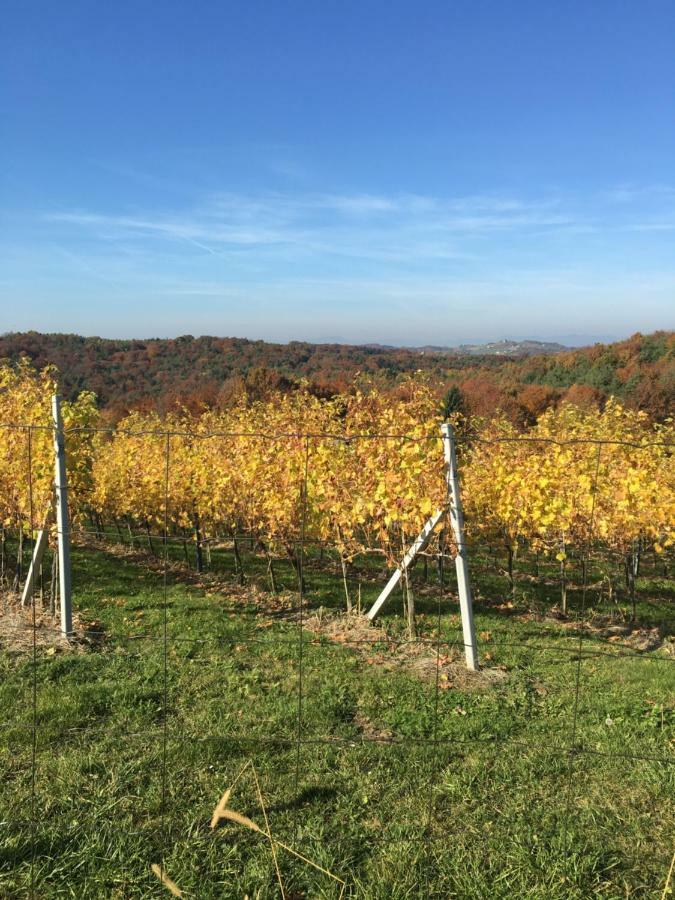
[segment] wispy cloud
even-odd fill
[[[389,195],[366,193],[311,193],[299,194],[265,193],[250,195],[227,192],[215,194],[186,210],[156,214],[126,214],[71,210],[45,214],[44,220],[78,228],[102,240],[168,241],[185,243],[214,257],[255,251],[262,263],[267,254],[275,259],[298,260],[332,258],[412,265],[431,261],[473,259],[477,252],[470,242],[483,235],[531,233],[575,226],[574,218],[556,209],[554,203],[529,203],[513,197],[481,195],[445,198],[409,194]]]
[[[67,261],[88,275],[90,275],[116,288],[122,288],[119,282],[109,276],[106,271],[97,266],[81,254],[75,253],[64,247],[56,245],[56,249]]]
[[[292,241],[292,235],[287,231],[274,230],[260,225],[247,228],[241,224],[228,224],[224,221],[219,224],[205,222],[192,215],[174,218],[96,214],[80,212],[47,213],[46,220],[87,227],[95,229],[99,235],[105,237],[107,233],[143,236],[162,236],[172,240],[181,240],[196,241],[203,239],[218,243],[244,246],[273,243],[283,243]]]
[[[630,204],[640,201],[652,201],[656,200],[675,201],[675,186],[667,184],[645,184],[623,183],[603,192],[602,196],[612,202],[620,204]]]
[[[204,326],[208,331],[288,338],[332,333],[358,335],[359,339],[448,342],[456,325],[467,335],[507,336],[518,321],[541,329],[585,329],[597,334],[598,319],[626,332],[661,325],[675,288],[675,265],[668,264],[667,249],[675,223],[675,197],[669,201],[666,188],[624,186],[625,196],[562,196],[554,191],[534,198],[503,192],[437,196],[409,193],[310,191],[213,192],[193,199],[190,205],[117,209],[66,209],[40,214],[48,246],[68,247],[58,267],[45,262],[38,274],[40,290],[47,290],[51,279],[86,291],[106,278],[116,287],[115,302],[126,296],[147,300],[149,311],[186,309],[185,316],[220,324]],[[16,271],[30,265],[30,253],[22,263],[10,263]]]
[[[670,222],[643,222],[633,223],[626,226],[626,230],[641,232],[666,232],[675,231],[675,221]]]

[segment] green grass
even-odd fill
[[[457,679],[421,679],[406,665],[388,665],[398,655],[385,644],[333,643],[306,630],[301,646],[291,591],[277,598],[171,570],[165,600],[161,572],[139,559],[125,559],[99,550],[74,550],[75,605],[82,619],[99,623],[103,636],[84,652],[55,654],[0,651],[0,897],[28,897],[39,897],[169,897],[148,868],[163,858],[167,872],[190,897],[279,897],[269,846],[264,838],[230,823],[212,833],[208,826],[213,807],[248,759],[256,764],[273,834],[347,882],[347,896],[371,898],[660,898],[673,850],[672,763],[674,664],[662,649],[641,655],[591,633],[583,637],[553,619],[520,614],[551,607],[556,586],[519,581],[515,605],[507,605],[504,579],[485,572],[477,579],[476,623],[486,666],[506,668],[502,679],[472,687]],[[420,637],[452,655],[461,634],[455,601],[416,573]],[[307,613],[338,608],[343,604],[341,579],[333,561],[310,555],[307,566]],[[338,897],[336,883],[279,850],[287,897]],[[654,570],[641,580],[639,613],[644,622],[667,628],[673,586]],[[264,824],[252,779],[245,776],[234,791],[230,806]],[[382,582],[382,563],[370,561],[353,572],[361,577],[364,605],[375,597]],[[402,637],[401,600],[395,597],[381,623],[394,638]],[[249,553],[244,560],[250,581],[264,576],[265,560]],[[278,564],[278,579],[287,589],[295,586],[291,566]],[[32,782],[34,684],[36,689],[36,778]],[[232,575],[232,561],[223,550],[213,566]],[[580,590],[571,590],[572,607],[579,611]],[[298,698],[300,664],[303,690],[300,721]],[[598,597],[589,591],[586,605],[598,607]],[[163,634],[165,612],[167,629],[166,673]]]

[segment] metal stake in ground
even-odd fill
[[[61,623],[61,632],[67,636],[72,634],[71,566],[70,561],[70,529],[68,509],[68,495],[66,466],[65,443],[59,396],[52,396],[52,408],[54,428],[55,470],[55,492],[57,527]]]
[[[472,598],[469,575],[464,529],[463,512],[459,485],[453,427],[448,422],[441,426],[443,439],[445,459],[447,467],[446,474],[449,496],[449,516],[456,546],[455,560],[464,644],[467,667],[472,670],[478,669],[478,659],[475,629],[473,618]]]

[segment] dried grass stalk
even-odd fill
[[[675,851],[673,855],[668,873],[666,881],[661,900],[665,900],[670,891],[670,885],[671,879],[675,865]]]
[[[251,764],[251,760],[248,760],[238,774],[230,787],[225,791],[214,810],[211,821],[210,826],[212,829],[216,827],[221,818],[223,818],[223,812],[227,807],[232,791],[247,769]]]
[[[266,827],[266,834],[270,843],[270,848],[275,867],[282,900],[286,897],[282,878],[276,852],[275,843],[272,835],[265,805],[257,773],[253,763],[251,766],[256,786],[259,802],[262,809]]]
[[[232,788],[228,788],[222,796],[214,810],[210,824],[211,829],[215,828],[223,816],[223,813],[226,808],[231,794]]]
[[[233,810],[225,808],[221,812],[221,817],[242,825],[256,832],[265,834],[260,827],[247,817]]]
[[[271,832],[270,825],[258,775],[253,763],[250,759],[241,770],[230,788],[225,791],[214,810],[210,825],[213,830],[222,819],[226,819],[263,835],[268,839],[274,863],[282,899],[286,897],[276,852],[276,847],[283,849],[330,878],[341,885],[339,900],[343,897],[347,886],[345,881],[301,854],[291,847],[276,839]],[[265,821],[265,831],[249,818],[233,810],[228,808],[229,799],[236,784],[250,765],[252,771],[259,802]]]
[[[166,874],[162,867],[156,864],[152,864],[151,869],[160,881],[169,891],[173,896],[182,898],[184,894],[178,887]]]

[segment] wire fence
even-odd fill
[[[176,878],[176,843],[189,844],[193,835],[185,831],[185,810],[176,783],[187,782],[191,764],[203,767],[212,752],[222,761],[234,747],[237,759],[253,759],[279,795],[270,810],[270,831],[275,829],[277,815],[295,848],[322,846],[325,869],[341,872],[340,896],[386,896],[358,881],[359,860],[339,858],[346,848],[329,836],[339,829],[346,808],[326,799],[324,816],[334,816],[339,824],[327,828],[328,837],[307,834],[308,774],[314,771],[311,755],[318,747],[341,754],[386,753],[388,748],[401,754],[376,770],[375,787],[388,796],[399,794],[410,776],[409,792],[391,814],[405,817],[407,804],[411,825],[376,837],[417,861],[416,892],[406,896],[474,896],[457,887],[461,882],[435,882],[439,867],[436,850],[449,814],[455,815],[441,788],[448,765],[462,765],[464,752],[490,752],[491,765],[504,753],[515,759],[534,752],[554,756],[563,767],[557,775],[556,820],[547,839],[558,847],[560,882],[547,888],[542,874],[541,896],[578,896],[579,833],[574,825],[582,760],[602,759],[620,767],[629,763],[659,768],[661,779],[671,778],[673,758],[661,736],[618,747],[589,739],[588,722],[583,720],[594,698],[584,695],[587,688],[595,691],[584,667],[596,663],[657,668],[662,673],[653,681],[660,695],[675,687],[674,658],[662,649],[645,652],[589,625],[589,605],[594,615],[615,609],[598,598],[598,581],[592,579],[601,559],[616,566],[622,555],[604,546],[596,532],[595,504],[604,449],[622,445],[640,452],[656,445],[601,440],[550,441],[560,446],[581,444],[593,448],[593,477],[589,486],[590,509],[583,543],[575,549],[581,582],[574,583],[576,606],[564,618],[532,615],[527,603],[502,610],[496,600],[514,596],[514,589],[496,585],[489,554],[477,541],[469,548],[477,615],[484,613],[496,633],[484,632],[478,643],[483,671],[504,679],[479,683],[479,691],[492,691],[509,704],[509,679],[541,655],[570,675],[557,696],[566,698],[554,716],[535,721],[529,734],[521,726],[527,714],[516,703],[492,734],[475,727],[459,704],[475,688],[460,679],[457,658],[467,646],[457,623],[456,586],[451,580],[452,547],[441,545],[426,558],[436,566],[435,582],[422,581],[419,571],[409,577],[419,593],[422,633],[403,635],[398,612],[401,599],[385,609],[386,626],[371,633],[323,629],[323,617],[331,623],[349,623],[350,617],[335,610],[343,586],[334,562],[340,557],[331,541],[310,534],[308,485],[315,442],[345,436],[295,433],[273,437],[302,442],[302,467],[296,484],[298,518],[290,540],[297,567],[282,602],[271,610],[256,585],[255,604],[246,595],[265,575],[262,567],[236,582],[246,532],[231,530],[226,541],[216,536],[189,541],[176,530],[171,508],[174,440],[187,438],[258,440],[265,435],[142,431],[134,434],[164,441],[161,528],[129,527],[127,533],[83,518],[67,533],[80,554],[75,577],[76,641],[88,642],[88,655],[99,654],[97,675],[124,704],[114,679],[125,679],[124,665],[153,646],[152,709],[117,710],[108,702],[94,718],[84,709],[85,725],[68,725],[49,713],[49,707],[68,700],[68,673],[62,667],[67,650],[51,654],[43,641],[44,613],[34,584],[25,617],[10,619],[6,600],[3,639],[11,651],[13,631],[30,635],[30,643],[4,667],[21,666],[20,688],[5,693],[0,726],[7,739],[7,780],[0,826],[13,850],[0,861],[7,884],[31,897],[49,896],[50,879],[79,884],[74,858],[70,873],[68,849],[77,844],[77,836],[116,813],[101,799],[83,804],[77,819],[50,826],[52,845],[42,837],[55,797],[65,789],[76,795],[81,786],[41,781],[41,758],[60,752],[64,758],[77,740],[137,742],[141,753],[151,748],[155,835],[146,862],[159,863],[160,881],[154,881],[137,861],[115,860],[116,891],[99,896],[149,896],[167,890],[161,881],[165,872]],[[353,727],[360,713],[327,728],[315,694],[325,695],[320,682],[345,665],[346,655],[357,658],[357,675],[348,681],[357,692],[360,678],[385,686],[394,678],[395,690],[403,684],[390,659],[407,647],[413,664],[420,660],[427,666],[423,676],[406,669],[407,696],[376,695],[381,713],[395,706],[400,727],[391,726],[392,716],[383,715],[386,727],[370,722]],[[97,593],[101,554],[120,568],[121,611],[131,610],[142,570],[143,588],[155,597],[151,627],[136,623],[125,631],[118,618],[91,626],[92,606],[97,618],[104,618]],[[177,692],[187,681],[176,673],[193,652],[188,669],[212,672],[217,681],[227,673],[227,696],[245,689],[241,728],[230,727],[234,717],[212,691],[208,696],[191,696],[187,703],[211,705],[228,727],[223,727],[203,708],[192,722]],[[1,425],[22,430],[26,440],[26,485],[29,499],[28,538],[22,551],[30,556],[34,534],[42,525],[42,511],[35,510],[33,433],[39,426]],[[367,548],[358,584],[365,584],[369,600],[384,584],[381,558],[377,567],[371,563],[378,553],[386,560],[390,552],[382,546]],[[278,657],[273,677],[265,678],[253,690],[246,669],[249,654]],[[209,572],[195,572],[188,550],[222,554]],[[313,780],[314,805],[321,809],[321,779],[331,785],[331,754]],[[265,896],[312,896],[311,888],[286,891],[275,856],[278,883]],[[212,634],[200,630],[195,592],[205,599],[201,605],[218,602],[217,615],[202,613]],[[405,435],[349,435],[346,440],[439,441]],[[667,599],[658,608],[660,639],[667,638],[673,623]],[[16,801],[16,781],[21,780],[12,757],[15,750],[28,777]],[[141,815],[124,839],[148,839]],[[239,896],[227,889],[204,886],[199,896]],[[363,798],[354,816],[368,819],[371,812]],[[424,712],[420,724],[406,725],[406,715]],[[266,720],[277,696],[283,712]],[[242,667],[223,670],[223,661],[243,660]],[[132,794],[116,798],[125,808],[136,802]],[[445,699],[449,689],[458,705],[452,714]],[[252,537],[248,550],[254,564],[259,555]],[[640,674],[636,681],[648,690],[650,675]],[[417,780],[399,766],[406,758]],[[388,775],[397,782],[393,788],[382,783]],[[331,657],[329,664],[319,662],[318,652]],[[176,591],[182,586],[191,588],[177,600]],[[293,671],[293,687],[289,689],[287,666]],[[196,634],[182,633],[188,620]],[[448,671],[458,681],[447,688]],[[254,892],[256,874],[247,874]],[[386,832],[382,820],[373,831]],[[346,677],[334,683],[342,690]]]

